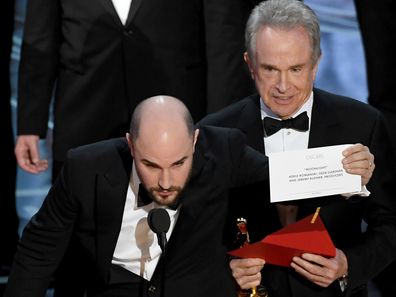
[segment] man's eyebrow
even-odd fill
[[[157,168],[161,168],[162,167],[158,165],[158,164],[147,159],[142,159],[142,162],[146,164]],[[185,156],[180,159],[176,161],[171,164],[173,167],[173,165],[177,165],[184,162],[188,157],[189,156]]]
[[[176,165],[184,162],[188,157],[189,156],[185,156],[183,157],[179,160],[174,162],[173,164],[172,162],[172,165]]]
[[[147,165],[149,165],[155,167],[160,168],[160,166],[154,162],[151,161],[147,159],[142,159],[141,161]]]

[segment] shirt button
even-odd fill
[[[150,285],[148,288],[148,290],[150,293],[154,293],[156,291],[156,287],[154,285]]]
[[[128,36],[133,35],[133,31],[131,30],[124,30],[124,35]]]

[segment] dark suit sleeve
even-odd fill
[[[245,50],[244,41],[244,36],[245,24],[253,5],[250,1],[240,0],[203,0],[204,13],[207,65],[207,112],[214,112],[230,104],[231,103],[252,93],[254,89],[254,85],[251,79],[243,59],[243,54]]]
[[[394,128],[396,125],[396,101],[393,94],[396,75],[394,69],[396,65],[396,57],[395,53],[396,47],[396,4],[394,0],[374,1],[362,1],[354,0],[363,41],[367,74],[369,95],[368,100],[369,104],[377,108],[384,114],[388,131],[390,135],[394,151],[396,152],[396,131]]]
[[[60,5],[58,0],[28,0],[27,6],[19,72],[18,99],[18,135],[23,134],[32,134],[44,137],[47,130],[47,126],[51,96],[56,77],[59,55],[59,46],[61,30],[60,25]]]
[[[381,110],[387,110],[392,112],[396,112],[396,106],[393,94],[394,84],[396,77],[394,70],[396,63],[395,49],[396,39],[396,21],[395,16],[396,10],[396,6],[395,2],[391,0],[379,1],[360,1],[354,0],[355,3],[359,25],[362,35],[365,52],[368,81],[369,95],[369,103],[377,108]]]
[[[4,297],[42,297],[44,296],[52,275],[64,254],[70,238],[74,221],[77,214],[77,204],[70,198],[72,190],[68,187],[68,178],[71,165],[66,166],[52,188],[50,190],[41,208],[32,218],[24,230],[14,261]]]
[[[344,250],[347,256],[349,269],[349,277],[347,295],[353,293],[353,289],[365,283],[377,274],[396,257],[396,200],[394,196],[394,191],[396,183],[395,160],[391,149],[390,142],[385,130],[382,118],[378,113],[378,118],[371,134],[369,147],[375,158],[376,167],[372,177],[367,187],[371,193],[367,207],[364,220],[368,223],[368,227],[362,238],[360,243],[350,248]]]

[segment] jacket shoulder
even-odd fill
[[[321,102],[321,104],[326,103],[332,106],[337,111],[350,117],[354,115],[361,115],[372,116],[376,117],[379,115],[379,111],[377,109],[370,105],[350,97],[336,94],[332,93],[319,89],[314,88],[314,100],[317,100]]]
[[[77,165],[91,168],[104,169],[108,168],[113,163],[117,162],[118,160],[123,163],[127,162],[128,163],[132,162],[131,156],[127,142],[124,138],[114,138],[85,145],[69,150],[67,154],[67,163],[72,163]]]
[[[217,112],[210,114],[203,118],[197,125],[209,125],[227,127],[235,127],[235,122],[240,118],[242,113],[247,109],[259,109],[259,95],[255,94],[240,100],[222,109]]]

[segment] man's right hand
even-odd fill
[[[40,159],[38,144],[39,140],[39,136],[35,135],[21,135],[17,137],[15,148],[14,151],[19,166],[24,170],[30,173],[36,174],[42,172],[48,168],[48,160]]]
[[[242,289],[248,289],[259,286],[261,282],[261,272],[260,272],[266,262],[262,259],[256,258],[249,258],[247,259],[232,259],[230,262],[230,267],[232,271],[232,275],[238,284]]]

